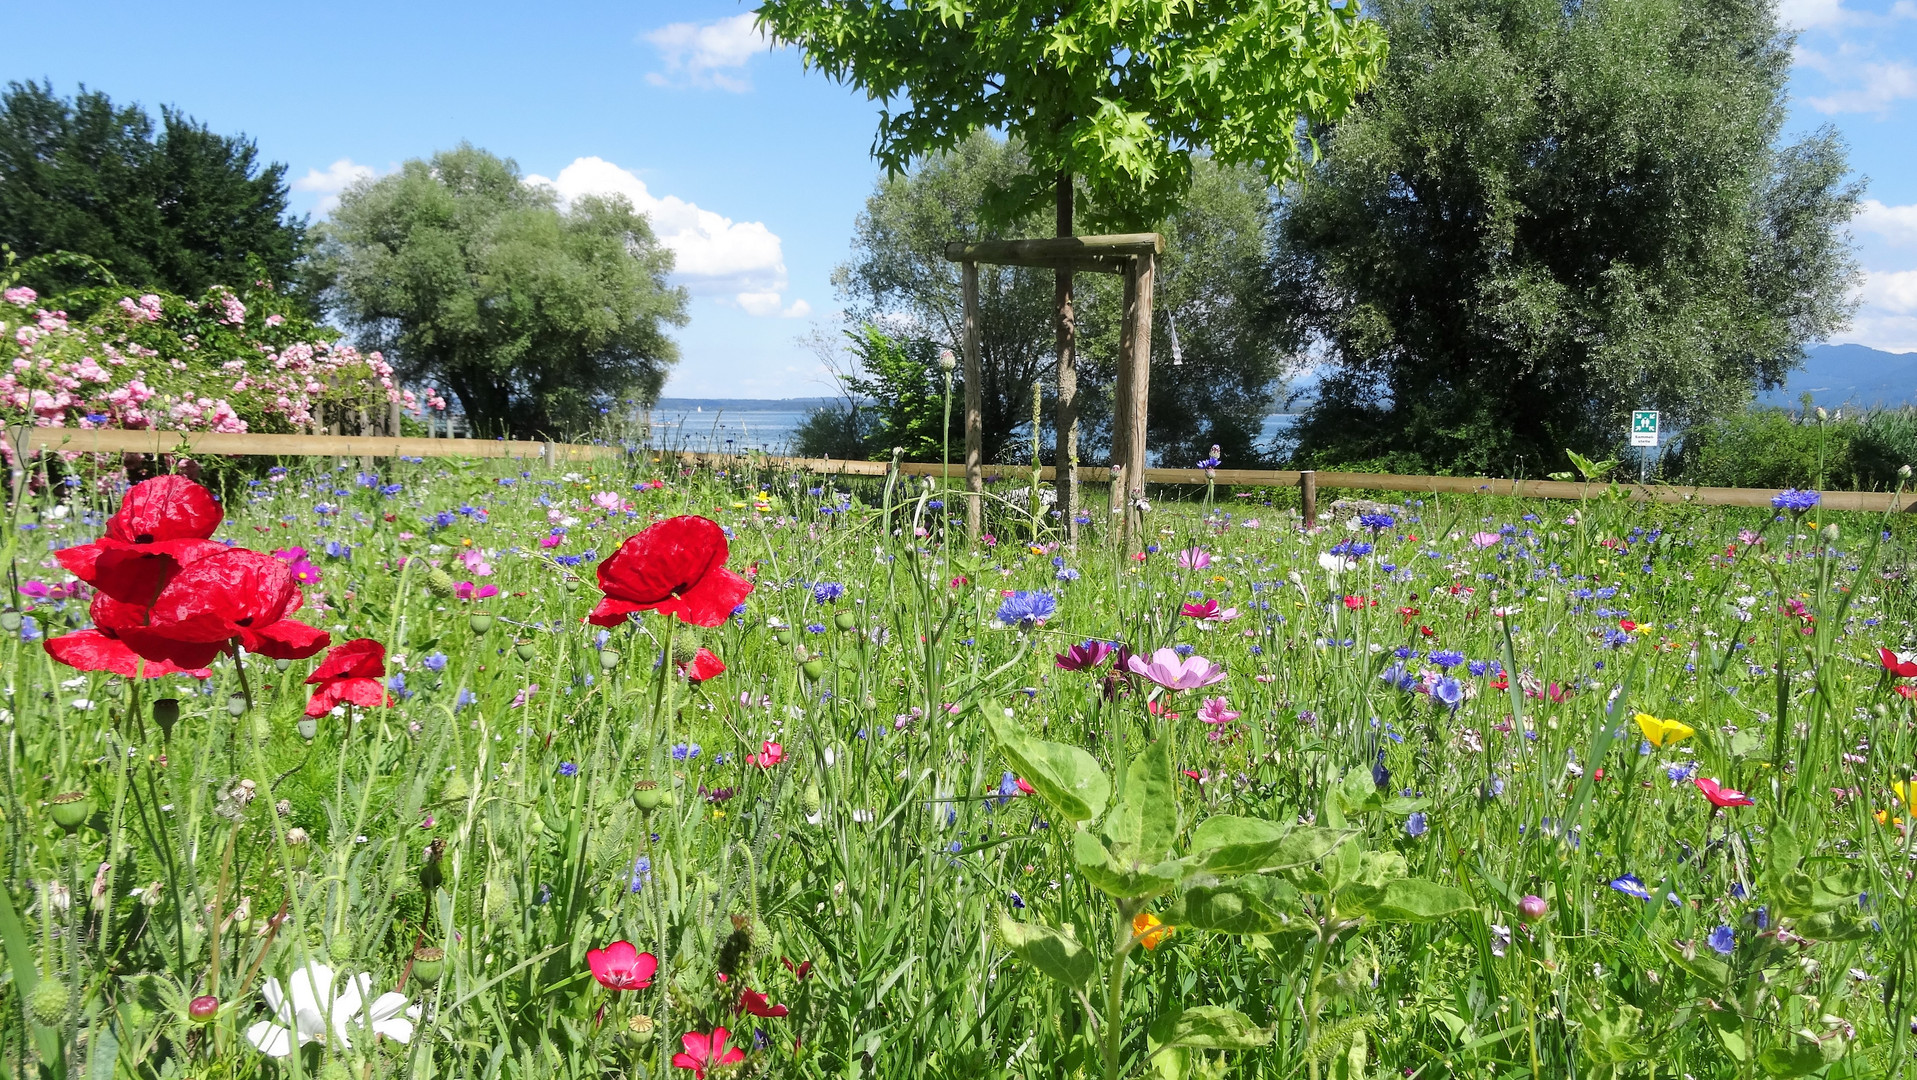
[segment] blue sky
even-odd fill
[[[679,256],[678,280],[692,291],[691,322],[679,335],[683,358],[666,391],[677,396],[748,397],[810,396],[831,392],[825,371],[802,337],[837,327],[831,269],[845,258],[853,221],[879,172],[867,156],[877,108],[856,92],[804,71],[793,50],[770,51],[751,29],[747,4],[734,0],[648,0],[628,4],[380,3],[340,0],[316,7],[204,2],[174,4],[161,16],[150,4],[69,2],[26,7],[8,23],[16,47],[0,59],[0,79],[50,78],[63,95],[82,82],[121,101],[177,105],[221,132],[246,131],[267,158],[288,163],[296,210],[322,216],[343,184],[466,140],[516,160],[526,173],[550,179],[564,195],[617,189],[633,199]],[[1847,137],[1856,174],[1869,181],[1865,211],[1852,226],[1864,269],[1860,312],[1850,332],[1835,338],[1897,351],[1917,349],[1917,0],[1783,0],[1782,16],[1801,31],[1792,83],[1791,130],[1833,124]]]

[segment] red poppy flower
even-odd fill
[[[361,637],[333,647],[319,666],[306,680],[306,684],[316,686],[305,710],[307,717],[320,717],[342,703],[350,703],[369,708],[392,704],[392,698],[379,678],[384,675],[384,645],[374,640]]]
[[[788,1015],[789,1009],[783,1005],[771,1005],[765,994],[749,989],[743,989],[740,1003],[735,1012],[742,1012],[756,1017],[781,1018]]]
[[[1716,808],[1724,808],[1755,805],[1753,800],[1740,791],[1721,787],[1717,780],[1699,777],[1694,779],[1694,784]]]
[[[105,535],[96,542],[65,549],[55,554],[61,564],[77,577],[118,598],[136,603],[149,603],[173,573],[185,565],[224,548],[209,539],[222,520],[222,509],[205,488],[183,476],[167,475],[144,481],[129,489],[119,509],[108,521]]]
[[[713,520],[691,514],[665,519],[628,538],[615,553],[596,568],[599,586],[606,595],[588,617],[594,625],[615,626],[633,612],[652,610],[704,627],[720,626],[752,590],[754,585],[724,566],[729,550],[723,529]]]
[[[697,1032],[688,1032],[681,1037],[685,1052],[675,1054],[671,1060],[672,1066],[692,1070],[694,1080],[705,1080],[708,1069],[744,1061],[745,1054],[740,1048],[727,1048],[730,1033],[725,1027],[715,1027],[709,1035]]]
[[[137,654],[108,627],[84,630],[45,641],[44,648],[57,661],[83,671],[103,671],[129,678],[155,678],[169,674],[184,673],[199,679],[209,678],[211,672],[206,667],[183,668],[167,660],[146,660]]]
[[[638,990],[649,987],[657,967],[657,958],[651,953],[641,953],[628,941],[618,940],[601,949],[589,949],[586,956],[589,967],[595,979],[609,989],[616,991]]]
[[[324,649],[331,639],[326,632],[285,617],[304,601],[285,562],[260,553],[235,547],[196,561],[176,573],[147,609],[97,597],[94,608],[96,624],[112,628],[135,652],[150,659],[168,659],[183,667],[202,667],[232,642],[258,654],[277,659],[304,659]]]
[[[692,660],[688,663],[678,665],[678,670],[691,682],[696,683],[705,681],[723,673],[727,668],[718,656],[708,649],[701,646],[696,652]]]
[[[1897,677],[1917,677],[1917,653],[1898,653],[1886,648],[1880,648],[1880,660],[1885,670]]]

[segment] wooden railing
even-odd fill
[[[29,448],[53,452],[229,455],[233,456],[438,457],[538,459],[549,464],[623,458],[627,452],[620,446],[505,440],[150,431],[34,427],[27,430]],[[1464,495],[1477,494],[1540,499],[1587,499],[1607,492],[1607,485],[1557,481],[1284,470],[1217,470],[1150,468],[1144,476],[1148,484],[1202,485],[1209,481],[1224,487],[1298,487],[1306,495],[1307,511],[1315,510],[1316,492],[1330,489]],[[890,462],[707,453],[648,451],[655,460],[675,460],[687,465],[734,468],[750,464],[828,475],[880,477],[891,468]],[[1764,489],[1630,484],[1620,488],[1635,500],[1708,506],[1769,507],[1776,490]],[[1917,493],[1824,491],[1819,508],[1827,511],[1917,512]],[[1030,481],[1030,466],[986,465],[985,477]],[[940,463],[901,463],[898,469],[907,476],[939,476],[948,469]],[[1095,484],[1108,480],[1105,468],[1080,467],[1080,482]],[[963,483],[964,466],[955,462],[949,473]],[[1054,480],[1053,468],[1040,468],[1040,480]]]

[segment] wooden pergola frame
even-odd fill
[[[978,537],[982,515],[982,399],[977,267],[980,263],[1123,275],[1124,291],[1117,383],[1115,390],[1110,509],[1124,538],[1140,535],[1138,507],[1144,496],[1147,407],[1149,385],[1153,288],[1157,256],[1165,249],[1161,234],[1142,233],[948,243],[944,257],[961,265],[965,394],[967,521],[970,537]],[[1076,403],[1062,393],[1058,405],[1056,472],[1059,502],[1069,536],[1077,539],[1078,465],[1076,458]]]

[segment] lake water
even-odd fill
[[[675,450],[690,450],[700,452],[731,452],[758,450],[776,454],[793,453],[795,433],[808,415],[828,399],[796,399],[788,401],[726,401],[665,398],[651,412],[654,446]],[[1295,420],[1294,414],[1275,414],[1266,418],[1260,436],[1260,443],[1271,443]]]

